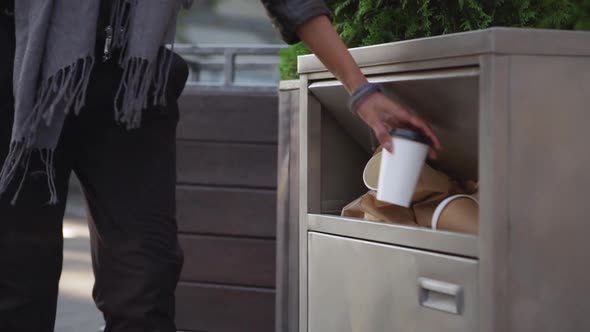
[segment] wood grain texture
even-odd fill
[[[273,332],[274,326],[274,291],[266,290],[233,287],[211,286],[199,284],[180,283],[176,292],[176,317],[177,329],[185,331],[212,332]]]
[[[276,234],[276,191],[272,190],[186,186],[178,185],[177,190],[177,220],[180,233],[193,233],[238,236],[245,236],[275,238]]]
[[[185,256],[184,264],[180,279],[184,281],[246,286],[267,287],[271,288],[275,286],[275,241],[271,240],[201,236],[179,234],[179,240]]]
[[[234,92],[213,93],[209,91],[205,92],[195,88],[187,87],[179,101],[181,120],[178,125],[177,138],[185,140],[203,140],[276,143],[278,132],[277,124],[278,118],[278,97],[276,93]]]
[[[225,186],[241,186],[263,188],[276,188],[277,176],[277,147],[273,145],[265,145],[222,143],[211,143],[180,141],[177,145],[177,172],[178,182],[185,184],[220,185]]]

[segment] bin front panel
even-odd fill
[[[310,232],[309,237],[309,332],[331,332],[352,331],[375,332],[389,331],[444,332],[471,332],[477,330],[477,272],[478,262],[475,260],[386,245]]]

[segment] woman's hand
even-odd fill
[[[360,106],[357,112],[360,117],[371,127],[379,141],[385,149],[391,152],[393,151],[392,139],[388,131],[393,128],[406,128],[420,131],[429,138],[432,144],[429,154],[430,158],[436,159],[437,155],[441,148],[440,142],[430,126],[425,122],[405,109],[402,105],[396,103],[380,93],[374,93],[365,100]]]
[[[327,16],[318,16],[302,24],[297,30],[297,34],[301,39],[316,55],[322,62],[343,84],[347,91],[351,94],[368,81],[365,77],[330,22]],[[376,93],[363,101],[358,110],[359,116],[373,129],[379,140],[388,151],[392,152],[392,140],[387,130],[398,127],[412,129],[420,131],[432,140],[432,147],[429,154],[431,158],[436,158],[437,153],[441,148],[440,142],[429,125],[411,113],[402,106],[392,101],[380,93]]]

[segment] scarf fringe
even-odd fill
[[[12,142],[5,163],[0,172],[0,195],[4,194],[16,176],[19,168],[23,168],[23,172],[19,176],[20,180],[13,197],[11,201],[11,205],[15,205],[23,186],[29,172],[29,168],[32,156],[34,152],[38,152],[45,168],[50,196],[48,203],[50,205],[54,205],[58,203],[58,196],[55,181],[54,156],[56,152],[52,149],[45,149],[29,148],[22,142]]]
[[[113,33],[112,48],[119,48],[121,51],[119,60],[119,64],[123,66],[127,51],[132,13],[134,12],[138,4],[138,0],[115,0],[113,4],[113,9],[111,13],[110,24],[113,29]]]
[[[122,77],[115,99],[115,117],[116,121],[125,124],[127,129],[133,129],[137,128],[141,125],[142,111],[148,107],[149,103],[150,95],[153,95],[152,105],[158,106],[167,106],[166,93],[171,66],[173,58],[173,53],[165,47],[161,47],[155,62],[140,58],[129,58],[123,65],[124,70]]]
[[[123,75],[114,101],[115,115],[115,120],[125,125],[128,130],[137,128],[141,125],[142,113],[148,106],[151,89],[153,87],[153,100],[152,105],[166,106],[166,91],[173,58],[173,53],[164,46],[160,46],[156,59],[150,60],[142,58],[128,56],[129,33],[132,13],[138,5],[138,0],[115,0],[114,9],[111,15],[111,25],[114,29],[112,46],[120,49],[119,64],[123,69]]]
[[[147,96],[149,91],[151,80],[141,78],[150,76],[153,69],[149,61],[139,58],[130,58],[124,65],[124,71],[115,99],[115,120],[126,125],[128,129],[134,129],[140,127],[142,111],[147,105]]]
[[[11,203],[14,205],[22,188],[28,171],[32,153],[39,152],[47,175],[50,197],[49,204],[58,204],[58,197],[55,183],[54,156],[54,148],[35,148],[37,130],[44,124],[50,127],[56,110],[63,110],[66,114],[73,110],[77,116],[86,103],[86,93],[95,61],[93,55],[78,60],[72,64],[61,69],[55,74],[40,84],[32,112],[22,135],[11,142],[9,153],[0,171],[0,196],[4,194],[14,179],[21,166],[24,170],[14,197]],[[151,93],[153,93],[153,105],[166,106],[166,92],[173,59],[173,43],[169,51],[165,45],[160,46],[156,59],[151,60],[128,56],[128,45],[132,14],[138,5],[139,0],[115,0],[111,18],[113,33],[112,47],[120,49],[119,64],[123,69],[123,75],[114,101],[115,117],[117,121],[126,125],[127,129],[137,128],[141,125],[142,113],[148,106]],[[179,0],[178,5],[190,6],[192,0]]]
[[[14,206],[22,188],[28,172],[31,156],[34,151],[38,151],[45,166],[45,170],[47,175],[50,194],[49,205],[58,203],[57,190],[55,185],[54,154],[54,149],[32,147],[36,140],[37,132],[42,125],[50,126],[57,107],[67,114],[72,110],[78,115],[85,103],[86,93],[94,63],[94,58],[89,56],[61,69],[55,74],[40,84],[31,116],[28,120],[28,125],[24,134],[20,139],[11,143],[8,154],[0,171],[0,196],[4,193],[15,178],[20,167],[24,169],[18,187],[11,202]]]
[[[33,108],[33,113],[41,113],[46,125],[50,125],[57,105],[64,110],[66,114],[73,110],[77,116],[85,103],[87,89],[90,79],[91,73],[95,63],[94,57],[89,56],[78,60],[72,64],[59,70],[56,74],[52,76],[40,85],[35,104]],[[38,123],[32,123],[37,129]]]
[[[25,146],[24,142],[11,142],[8,155],[7,155],[3,166],[0,172],[0,194],[4,194],[15,175],[19,167],[19,165],[23,160],[28,161],[31,151]],[[14,202],[18,196],[20,190],[17,191],[12,201],[14,205]],[[22,184],[25,174],[18,187],[21,188]],[[27,166],[28,169],[28,162],[26,162]]]
[[[55,151],[50,149],[40,149],[39,152],[42,160],[45,167],[46,176],[50,193],[50,199],[48,204],[53,205],[57,204],[58,202],[57,187],[56,189],[55,181],[56,173],[55,175],[54,161]]]
[[[174,48],[174,44],[172,44],[170,50],[165,47],[161,47],[157,59],[157,66],[158,70],[154,74],[152,83],[155,88],[154,95],[154,99],[153,104],[156,105],[167,106],[166,96],[166,92],[168,84],[170,70],[172,65]]]

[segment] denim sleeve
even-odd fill
[[[294,44],[300,41],[296,33],[297,28],[312,18],[323,15],[330,16],[330,11],[323,0],[260,0],[266,9],[273,25],[280,33],[284,41],[289,44]]]

